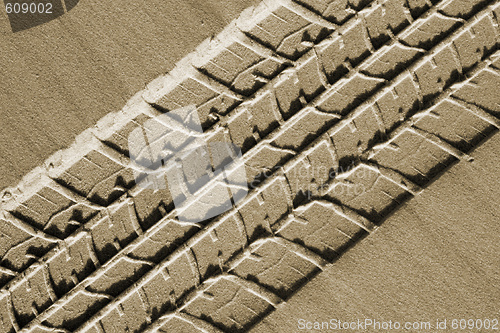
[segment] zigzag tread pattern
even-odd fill
[[[0,331],[5,332],[128,332],[154,331],[245,332],[324,268],[382,224],[386,216],[417,194],[454,163],[472,160],[468,153],[500,128],[500,79],[499,26],[500,4],[494,1],[468,0],[414,1],[314,1],[269,0],[246,11],[217,37],[204,43],[179,63],[173,71],[155,80],[121,111],[101,120],[97,126],[81,135],[73,147],[50,158],[45,164],[28,175],[18,187],[3,192],[0,219]],[[240,147],[250,190],[247,196],[221,215],[198,224],[180,222],[169,189],[154,191],[138,187],[134,180],[134,163],[128,158],[127,136],[136,128],[163,133],[167,130],[161,123],[150,124],[156,116],[187,105],[195,105],[208,141],[230,141]],[[217,184],[210,182],[204,185],[191,205],[195,207]],[[213,157],[211,168],[221,167]]]

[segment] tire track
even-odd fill
[[[327,77],[326,81],[321,79],[322,76],[320,74],[318,81],[324,87],[319,91],[323,91],[319,97],[311,97],[317,95],[317,89],[309,95],[298,97],[302,100],[301,105],[297,108],[308,111],[308,113],[303,111],[296,111],[294,115],[293,108],[292,106],[292,112],[285,113],[279,104],[280,109],[279,111],[282,115],[283,119],[284,129],[282,132],[290,132],[294,130],[293,123],[305,119],[304,114],[315,114],[323,116],[328,112],[332,112],[332,110],[327,110],[328,106],[325,102],[333,98],[329,94],[335,91],[344,84],[344,82],[352,82],[357,76],[362,77],[368,80],[371,80],[382,83],[388,78],[374,76],[373,73],[366,72],[366,68],[370,69],[370,63],[371,59],[375,60],[376,56],[368,56],[367,60],[357,60],[358,65],[353,70],[352,65],[346,64],[347,67],[351,66],[347,77],[350,81],[347,79],[343,81],[333,77],[333,81],[338,83],[331,84],[327,82],[329,78],[332,83],[332,76]],[[412,134],[420,135],[427,143],[428,141],[442,150],[444,149],[447,153],[451,153],[452,156],[460,158],[467,158],[467,155],[456,148],[449,142],[438,136],[438,134],[428,133],[430,132],[413,125],[414,124],[406,126],[404,132],[402,129],[398,132],[393,132],[391,128],[399,125],[398,121],[391,123],[388,125],[383,125],[388,121],[384,119],[385,115],[380,109],[380,105],[378,105],[379,111],[373,112],[377,118],[379,129],[383,133],[382,137],[385,139],[389,138],[393,141],[401,136],[401,133],[411,130]],[[276,143],[277,140],[272,141],[271,139],[279,138],[279,135],[274,134],[280,132],[272,131],[268,135],[261,139],[252,147],[248,147],[248,153],[244,155],[246,160],[250,162],[260,157],[254,152],[261,152],[255,147],[260,147],[264,146],[263,141],[267,144],[271,143],[272,145],[270,149],[276,152],[286,152],[294,155],[301,151],[301,150],[306,153],[301,156],[308,155],[314,151],[314,149],[302,148],[307,147],[314,147],[316,146],[309,143],[314,140],[310,137],[305,141],[298,144],[294,144],[290,145],[287,140],[282,141],[281,144],[285,141],[285,146],[280,145],[280,143]],[[365,102],[360,106],[355,104],[347,105],[347,108],[343,108],[340,112],[335,112],[327,115],[331,121],[326,123],[329,125],[335,123],[334,130],[329,132],[330,136],[333,136],[342,129],[352,124],[355,119],[364,114],[361,109],[361,106],[366,106],[374,101],[380,100],[387,93],[388,89],[381,90],[366,102]],[[159,223],[153,226],[149,229],[142,230],[140,226],[140,221],[133,217],[138,213],[133,211],[136,209],[133,207],[134,202],[127,198],[127,196],[123,196],[116,205],[116,213],[122,209],[127,212],[128,218],[130,221],[130,229],[143,239],[147,237],[140,235],[147,235],[151,236],[155,233],[152,232],[148,234],[149,230],[160,231]],[[412,183],[418,183],[423,181],[420,179],[414,179],[410,180],[409,178],[415,178],[413,176],[400,171],[389,170],[390,165],[383,167],[382,164],[377,161],[377,168],[381,168],[386,175],[385,178],[390,180],[399,187],[403,188],[407,193],[409,189],[414,189],[416,188]],[[94,250],[88,250],[94,247],[92,235],[90,235],[87,230],[84,234],[85,238],[81,233],[76,234],[80,236],[72,238],[76,241],[74,243],[81,242],[80,246],[90,253],[94,253],[92,260],[94,266],[98,268],[103,263],[109,263],[109,261],[99,259],[98,253]],[[491,114],[492,110],[484,110],[481,108],[476,106],[472,107],[469,103],[454,97],[455,104],[466,105],[468,110],[473,110],[469,112],[477,115],[491,125],[498,128],[498,119]],[[401,45],[408,50],[415,50],[415,46],[404,45],[408,42],[402,42],[401,37],[412,36],[411,29],[401,31],[397,36],[402,36],[400,37],[392,36],[390,36],[390,43],[387,45]],[[143,267],[154,267],[156,263],[157,259],[153,261],[143,260],[136,260],[139,258],[121,255],[127,263],[134,263],[137,265],[142,265],[139,270],[147,269]],[[72,190],[66,195],[76,200],[73,202],[79,202],[81,205],[93,208],[97,208],[99,209],[103,206],[92,203],[89,204],[87,200],[80,194]],[[461,54],[465,51],[462,50],[454,44],[456,53],[450,53],[458,60],[458,64],[460,64],[461,68],[458,69],[461,75],[470,72],[470,68],[465,70],[462,67],[465,67],[468,63],[464,59],[460,58]],[[192,229],[187,230],[187,236],[186,234],[185,226],[177,225],[179,224],[171,221],[170,226],[175,225],[179,228],[178,232],[180,243],[190,237],[190,233],[194,230],[192,226],[188,226]],[[348,209],[348,211],[354,213],[356,217],[355,221],[366,219],[363,215],[368,217],[373,220],[379,220],[379,217],[375,216],[370,216],[365,212],[357,208],[356,209],[350,208],[342,208],[343,210]],[[116,253],[133,253],[134,249],[133,244],[140,244],[140,242],[132,243],[128,246],[124,252],[119,252],[121,249],[123,241],[118,240],[113,243],[116,249]],[[459,25],[463,23],[462,21],[453,18],[449,18],[439,11],[436,16],[440,16],[441,20],[445,20],[453,21],[449,29],[454,30]],[[421,105],[426,105],[436,98],[430,93],[421,88],[419,91],[425,91],[419,100]],[[50,276],[47,280],[47,275],[43,269],[36,267],[31,276],[40,275],[45,284],[51,285]],[[76,273],[71,274],[75,286],[79,285],[80,291],[82,285],[80,281],[90,281],[87,277],[90,271],[84,275],[79,277]],[[99,297],[105,299],[113,299],[108,295],[96,292],[90,292],[87,290],[81,292],[86,297],[94,298],[95,297]],[[385,144],[376,145],[377,141],[371,141],[364,150],[368,152],[371,148],[376,147],[378,151],[382,151],[391,145]],[[460,29],[450,37],[441,41],[440,39],[434,41],[441,43],[438,45],[446,45],[455,38],[460,35],[461,32],[467,29]],[[317,54],[321,54],[321,49],[322,45],[319,45],[312,48],[312,52],[313,56],[308,56],[303,58],[308,60],[315,57],[319,58]],[[77,254],[68,252],[68,247],[61,246],[54,253],[60,254],[58,253],[66,252],[69,258]],[[424,64],[428,61],[433,60],[433,56],[426,56],[420,59],[416,62],[420,65]],[[26,311],[29,311],[33,312],[34,316],[38,316],[38,308],[43,308],[43,305],[39,304]],[[55,291],[47,293],[53,296],[51,298],[57,304],[61,304],[65,302],[67,298],[56,301]],[[404,81],[402,80],[408,77],[407,73],[398,75],[395,80],[398,84]],[[338,144],[339,140],[333,140],[334,149],[327,148],[339,155]],[[420,85],[418,76],[411,75],[412,84]],[[362,156],[368,156],[368,158],[373,158],[378,154],[367,155],[364,153],[359,157],[354,156],[354,160],[365,158]],[[496,8],[497,12],[499,9],[492,5],[487,10],[483,10],[479,15],[483,18],[487,16],[483,15],[487,11]],[[247,240],[243,244],[244,247],[249,239],[253,240],[254,235],[246,230],[245,231],[247,235]],[[435,48],[429,52],[431,53],[438,54],[445,48]],[[52,307],[50,311],[43,314],[40,318],[47,317],[46,313],[51,313],[55,309],[60,309],[57,305],[56,307]],[[288,161],[286,165],[290,165],[301,159],[299,158],[295,158]],[[408,71],[411,72],[418,69],[418,65],[412,65]],[[111,155],[116,154],[104,147],[101,149]],[[332,43],[338,39],[336,35],[333,41],[329,39],[327,45],[332,45]],[[298,203],[297,198],[293,198],[291,206]],[[282,180],[286,182],[291,183],[290,179],[284,177],[283,175]],[[259,181],[257,183],[262,187],[268,183]],[[17,330],[21,328],[15,323],[13,323],[13,328]],[[340,122],[337,121],[344,114],[348,113],[347,118],[341,118]],[[421,48],[418,52],[423,53],[427,53],[428,51]],[[449,86],[452,83],[444,82],[443,87]],[[235,139],[235,133],[230,133],[230,138]],[[76,295],[77,293],[74,288],[70,295]],[[481,28],[480,24],[476,24],[480,20],[478,19],[473,23]],[[57,184],[53,184],[52,187],[60,187],[61,183]],[[345,207],[344,203],[337,204],[338,207]],[[269,230],[273,227],[269,222],[267,228]],[[195,257],[193,262],[198,266],[198,263],[196,257]],[[365,164],[358,164],[356,167],[359,168],[359,165],[365,166],[369,164],[363,163]],[[123,161],[123,157],[117,157],[118,161]],[[224,88],[220,88],[220,84],[218,87],[226,93],[228,93]],[[96,275],[90,275],[90,279],[96,278]],[[326,65],[322,64],[319,68],[324,69]],[[244,226],[244,228],[248,229],[244,222],[240,221]],[[283,80],[281,84],[286,84],[287,80]],[[353,156],[343,156],[343,158],[347,157],[353,159]],[[343,166],[341,163],[338,167],[345,167],[345,161]],[[7,270],[5,274],[11,274],[11,271]],[[371,138],[374,137],[373,133],[369,133]],[[280,159],[278,165],[285,160]],[[396,75],[393,73],[388,76],[392,77]],[[411,118],[413,122],[417,120],[416,118]],[[366,225],[366,222],[359,222],[363,225]],[[204,274],[209,274],[208,268]],[[8,292],[6,297],[12,297]],[[435,14],[437,7],[433,7]],[[168,212],[164,207],[164,214]],[[117,259],[113,259],[115,263],[119,261]],[[495,27],[498,33],[498,24]],[[350,109],[355,110],[349,114]],[[468,27],[472,25],[472,23],[468,23]],[[304,60],[304,64],[308,64],[308,62]],[[356,148],[350,150],[356,152]],[[199,272],[200,279],[201,279],[202,274]],[[428,48],[429,44],[423,46]],[[427,17],[433,16],[430,13]],[[409,110],[409,114],[414,111]],[[316,138],[314,142],[319,142]],[[282,174],[287,174],[284,170]],[[26,281],[21,281],[21,283],[26,283]],[[259,179],[258,174],[255,178]],[[42,320],[40,320],[40,324],[36,325],[41,325]],[[73,288],[69,288],[67,291],[71,290]],[[94,222],[97,226],[99,223]],[[351,30],[346,28],[348,32]],[[211,84],[215,84],[211,80]],[[313,112],[310,108],[314,108]],[[254,170],[251,174],[255,174]],[[408,188],[407,184],[411,184]],[[165,217],[162,221],[166,221]],[[267,227],[263,227],[265,231]],[[25,318],[22,322],[26,322]],[[379,86],[374,89],[379,89]],[[265,163],[266,167],[269,164]],[[306,157],[310,160],[312,158]],[[254,199],[255,195],[251,197]],[[450,2],[444,2],[449,4]],[[320,49],[319,53],[317,49]],[[440,93],[438,88],[438,94]],[[243,112],[239,113],[243,115]],[[388,128],[380,127],[384,126]],[[397,180],[394,180],[396,176]],[[323,186],[324,184],[318,184]],[[296,193],[301,191],[295,191]],[[288,222],[283,225],[287,225]],[[147,234],[144,234],[145,230]],[[84,266],[83,269],[87,269]],[[199,267],[196,269],[199,271]],[[19,317],[19,311],[17,315]],[[482,60],[480,59],[475,62]],[[111,265],[105,266],[110,267]],[[418,22],[418,20],[413,23]],[[12,301],[9,302],[13,304]]]
[[[43,188],[41,192],[34,194],[43,200],[64,201],[60,210],[56,210],[48,217],[48,221],[44,226],[34,220],[44,219],[38,214],[36,219],[32,218],[25,218],[31,214],[23,214],[9,204],[5,204],[5,209],[13,210],[17,216],[17,220],[26,219],[35,225],[39,226],[43,229],[46,228],[51,229],[53,226],[56,234],[61,238],[68,237],[68,231],[74,230],[73,236],[80,232],[86,228],[92,228],[92,224],[96,223],[91,219],[95,217],[95,213],[104,210],[105,206],[103,206],[102,198],[97,195],[96,186],[100,186],[101,182],[107,181],[109,177],[125,178],[125,184],[119,186],[119,195],[127,190],[133,193],[135,188],[129,188],[132,185],[130,171],[126,167],[130,162],[125,157],[111,151],[91,137],[81,141],[91,141],[90,146],[92,150],[97,145],[97,154],[102,153],[115,162],[121,167],[117,172],[113,172],[107,177],[101,181],[93,185],[89,191],[88,197],[96,196],[97,201],[101,201],[101,205],[94,203],[83,197],[81,191],[75,191],[74,187],[67,188],[67,182],[63,179],[55,179],[59,183],[54,183],[50,176],[46,178],[43,171],[41,179],[37,179],[38,184],[49,183],[48,189]],[[278,63],[293,63],[274,52],[246,35],[239,30],[229,29],[221,35],[220,39],[231,33],[236,36],[231,36],[230,40],[236,39],[238,43],[240,43],[264,58],[268,59],[274,59]],[[245,98],[236,94],[219,82],[220,79],[212,79],[203,75],[200,77],[196,77],[208,86],[219,92],[237,98],[242,99]],[[162,114],[154,110],[143,107],[141,112],[152,117]],[[34,260],[31,259],[21,264],[17,263],[16,270],[23,270],[29,267]],[[51,248],[51,244],[55,243],[54,240],[43,246],[38,246],[37,252],[46,253],[46,250]],[[106,143],[114,147],[118,147],[121,145],[115,145],[113,141],[109,141],[105,140],[105,136],[102,136]],[[59,217],[64,214],[63,220],[66,218],[68,222],[62,221],[54,222],[54,219]],[[126,194],[118,197],[114,202],[118,203],[128,196]],[[82,215],[77,221],[73,220],[70,213],[74,215],[76,210],[77,215]],[[27,209],[33,213],[37,214],[37,212],[31,211],[29,205],[21,204],[23,209]],[[263,8],[256,10],[256,16],[262,15]],[[86,156],[83,158],[88,160],[89,164],[99,165],[95,163]],[[145,221],[146,227],[150,227],[153,222]],[[78,178],[70,173],[65,173],[71,178]],[[276,4],[269,8],[265,8],[265,10],[275,9]],[[113,208],[113,203],[110,203],[106,208]],[[78,227],[85,222],[85,226],[75,230]],[[200,52],[206,52],[203,47],[200,47]],[[54,191],[63,195],[61,199]],[[212,49],[215,47],[209,45],[205,48]],[[244,15],[245,20],[253,20]],[[58,197],[57,200],[52,200],[54,195]],[[111,193],[112,197],[116,197],[116,193]],[[33,240],[24,238],[29,243]],[[246,25],[249,29],[252,26],[247,23]],[[291,3],[287,1],[289,8]],[[293,6],[297,12],[297,6]],[[84,221],[90,221],[89,225]],[[36,239],[40,242],[40,236]],[[90,208],[91,212],[85,211]],[[192,57],[188,57],[191,62]],[[68,204],[68,200],[73,203]],[[41,239],[45,241],[47,237]],[[15,258],[19,261],[22,257],[20,258]],[[63,232],[59,231],[62,227]],[[156,85],[153,82],[152,86]],[[66,223],[63,225],[60,223]],[[121,151],[120,147],[118,150]]]
[[[103,207],[102,206],[96,205],[88,202],[72,189],[65,189],[61,187],[61,184],[57,184],[50,180],[44,180],[52,183],[51,188],[56,188],[60,192],[65,193],[65,197],[68,199],[72,199],[75,203],[81,202],[88,207],[97,209],[102,211]],[[123,163],[123,158],[119,156],[115,156],[111,159],[117,161],[123,166],[126,163]],[[83,230],[87,229],[91,229],[94,225],[100,223],[93,220],[90,225],[86,224]],[[110,154],[109,149],[102,147],[107,157],[114,154],[111,152]],[[60,252],[56,249],[50,253],[52,254],[47,256],[44,258],[49,258]],[[72,245],[70,241],[69,244],[64,244],[60,247],[67,248]],[[126,200],[127,199],[123,196],[118,199],[118,203],[122,200]],[[141,232],[140,228],[135,228],[135,229],[139,235]],[[72,207],[69,207],[58,213],[65,212]],[[25,271],[26,275],[29,275],[33,272]],[[75,234],[79,234],[78,230]],[[94,254],[93,257],[97,257]],[[110,207],[107,208],[113,208],[112,206]],[[43,259],[41,260],[47,260]]]
[[[420,61],[423,62],[425,61]]]
[[[214,286],[220,279],[224,279],[227,273],[221,273],[221,275],[208,279],[187,296],[185,302],[174,312],[166,314],[150,325],[144,330],[139,330],[142,332],[152,332],[161,329],[168,331],[176,326],[171,322],[177,313],[181,313],[193,316],[199,320],[204,320],[225,332],[234,332],[245,331],[257,322],[251,319],[245,326],[229,316],[235,316],[241,309],[237,308],[233,311],[227,310],[225,315],[229,317],[221,319],[221,314],[217,310],[220,306],[220,301],[217,301],[218,298],[225,299],[226,297],[222,292],[214,293]],[[228,272],[244,278],[246,273],[244,272],[258,272],[259,262],[263,257],[261,253],[257,253],[258,245],[266,242],[266,238],[261,238],[252,244],[247,252],[237,255],[228,265]],[[497,51],[493,56],[474,68],[466,82],[471,82],[478,76],[485,72],[494,60],[498,61],[500,55]],[[426,115],[430,115],[434,105],[429,108],[421,111],[408,120],[398,128],[393,131],[394,137],[404,129],[410,128]],[[287,220],[280,224],[280,228],[275,233],[275,237],[284,237],[283,233],[292,223],[301,224],[305,224],[300,222],[300,216],[289,216]],[[332,205],[328,198],[313,197],[310,202],[305,204],[307,208],[315,205],[323,206]],[[455,89],[449,89],[436,99],[436,104],[447,100],[458,90],[456,86]],[[269,302],[271,306],[260,313],[254,313],[259,320],[279,304]],[[249,267],[240,272],[237,271],[238,266],[246,260],[251,262]],[[308,234],[303,228],[295,231],[296,232],[291,234],[300,235],[301,240],[305,239]],[[291,296],[299,287],[292,287],[285,292],[285,299]],[[209,306],[205,300],[207,299],[217,304],[215,308]],[[253,283],[259,283],[262,281],[255,281],[253,276],[249,277]],[[498,131],[498,118],[495,118],[495,126]],[[307,249],[318,251],[313,246],[309,245]],[[270,285],[262,285],[267,291]],[[252,260],[252,256],[256,256],[259,260]],[[325,232],[320,227],[316,231]],[[332,223],[332,219],[324,224]],[[320,271],[312,271],[314,275]],[[314,220],[309,220],[308,223],[313,223]],[[271,251],[277,251],[274,246]],[[379,149],[374,146],[374,150]],[[268,256],[273,256],[269,252]],[[318,268],[322,265],[316,265]],[[288,270],[289,273],[294,270]],[[207,296],[203,295],[207,292]],[[234,304],[230,307],[234,308]]]

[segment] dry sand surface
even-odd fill
[[[14,35],[4,32],[7,47],[0,50],[6,74],[2,118],[5,164],[7,182],[24,175],[22,182],[0,193],[0,332],[301,332],[299,318],[305,322],[370,318],[381,321],[447,321],[449,331],[454,319],[499,319],[499,239],[500,205],[498,180],[500,111],[500,2],[484,0],[331,0],[267,0],[243,11],[245,5],[173,3],[164,16],[159,13],[160,2],[123,5],[119,9],[85,1],[57,20]],[[57,47],[39,41],[57,35]],[[222,32],[200,44],[200,39],[213,31]],[[36,67],[16,67],[37,58]],[[20,117],[11,110],[22,105]],[[68,146],[45,159],[52,151]],[[12,61],[14,52],[23,56]],[[437,331],[428,328],[409,331]]]

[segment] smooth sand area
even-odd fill
[[[447,332],[451,330],[452,319],[499,319],[500,277],[500,190],[497,179],[500,157],[497,152],[500,144],[500,133],[496,135],[470,154],[476,159],[471,163],[460,163],[452,167],[422,193],[402,206],[383,224],[379,230],[362,241],[299,291],[286,303],[253,328],[252,333],[265,332],[331,332],[327,330],[314,330],[300,329],[298,320],[302,318],[306,322],[327,322],[333,319],[351,322],[367,318],[383,322],[430,322],[434,326],[437,320],[447,319]],[[416,328],[413,332],[437,332],[435,326],[430,330]],[[366,327],[366,331],[386,331]]]
[[[15,34],[11,31],[6,12],[0,9],[0,130],[0,189],[16,185],[22,176],[40,164],[53,153],[70,145],[78,134],[92,126],[108,112],[120,110],[129,99],[150,81],[173,68],[174,64],[201,43],[204,39],[219,32],[246,8],[258,2],[250,0],[209,1],[142,0],[125,2],[111,1],[81,0],[74,9],[53,21]]]

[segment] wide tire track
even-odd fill
[[[5,219],[30,236],[18,244],[28,253],[41,242],[37,252],[58,244],[44,257],[3,289],[2,316],[6,332],[46,327],[75,328],[90,314],[105,306],[103,310],[79,330],[132,331],[151,325],[163,314],[162,325],[174,319],[195,326],[204,324],[223,330],[245,330],[275,305],[292,293],[311,276],[382,222],[387,214],[426,185],[456,159],[468,160],[467,152],[498,128],[498,101],[492,102],[464,83],[471,82],[469,75],[479,82],[498,82],[498,58],[483,59],[498,47],[498,5],[491,5],[472,18],[472,14],[486,6],[487,2],[444,1],[431,8],[403,8],[407,22],[386,22],[377,13],[381,5],[370,6],[357,17],[336,21],[310,4],[305,7],[284,1],[253,12],[252,28],[227,30],[241,38],[228,44],[228,31],[215,42],[209,57],[188,58],[198,69],[182,76],[176,71],[154,82],[145,97],[157,110],[142,105],[134,121],[93,140],[98,147],[75,163],[59,166],[58,176],[35,179],[43,188],[14,209],[9,202]],[[124,139],[134,126],[162,112],[195,101],[201,118],[208,108],[203,124],[217,138],[224,137],[242,146],[250,183],[255,189],[239,207],[210,223],[199,233],[197,228],[176,223],[170,193],[157,193],[154,198],[134,186],[126,156],[127,150]],[[231,284],[237,290],[261,290],[259,298],[269,305],[253,311],[259,315],[236,319],[227,314],[222,315],[192,295],[196,290],[217,289],[220,283]],[[220,64],[237,53],[232,44],[242,45],[262,58],[229,70],[220,68]],[[262,33],[277,15],[281,24],[294,22],[279,42],[263,41]],[[290,268],[299,275],[290,285],[274,280],[267,270],[286,257],[286,267],[278,267],[275,274],[289,274]],[[42,206],[41,201],[63,206],[55,213],[45,208],[36,213],[49,216],[51,229],[26,212]],[[269,68],[269,61],[276,64],[271,74],[282,73],[275,78],[259,76],[245,85],[240,84],[251,69]],[[338,188],[352,188],[357,178],[364,180],[368,192],[339,197]],[[456,130],[441,118],[453,119],[456,112],[471,119],[469,128]],[[165,286],[157,277],[171,278],[162,269],[178,266],[177,278],[188,280]],[[257,267],[247,264],[248,257],[257,254],[270,264]],[[89,164],[101,171],[102,176],[82,181]],[[117,319],[128,311],[146,311],[132,322]],[[324,174],[297,178],[301,170],[312,166]],[[170,292],[150,301],[156,283]],[[317,36],[316,43],[295,38],[305,31]],[[301,26],[295,21],[283,19],[287,15],[299,15],[306,18]],[[108,281],[105,272],[114,270],[127,274]],[[320,221],[312,217],[320,211],[324,215],[333,214],[331,220]],[[6,278],[17,275],[11,266],[0,271]],[[209,89],[215,96],[201,92],[193,93],[196,84]],[[68,225],[77,225],[85,223],[68,238]],[[282,256],[268,250],[277,244],[283,247]],[[410,170],[400,161],[406,158],[413,158]],[[149,240],[167,238],[162,247]],[[107,235],[105,230],[116,224],[122,226]],[[325,229],[331,232],[319,240],[317,234]],[[411,149],[417,143],[427,155]],[[325,30],[337,30],[325,38],[321,37]],[[248,114],[266,115],[253,120]],[[264,171],[273,173],[271,177],[261,177]],[[399,54],[395,63],[386,60]],[[331,57],[342,48],[342,56]],[[440,108],[426,108],[433,102]],[[52,217],[69,214],[57,221]],[[131,280],[120,285],[126,275]],[[133,280],[138,283],[125,291]],[[331,168],[336,171],[334,180],[330,173]],[[437,162],[427,161],[429,155]]]

